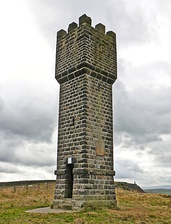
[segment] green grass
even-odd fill
[[[81,224],[97,224],[95,223],[104,224],[118,223],[143,224],[171,224],[171,199],[169,196],[157,194],[140,193],[128,191],[123,190],[118,188],[116,189],[118,205],[119,209],[117,210],[112,209],[90,210],[72,213],[50,214],[40,214],[28,213],[24,211],[29,210],[39,207],[51,206],[53,199],[54,187],[54,183],[50,183],[47,190],[44,184],[40,184],[39,188],[35,185],[28,187],[30,188],[16,186],[16,190],[12,187],[0,188],[0,224],[17,224],[34,223],[41,224],[52,223],[62,224],[66,223]]]

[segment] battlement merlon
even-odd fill
[[[64,30],[58,31],[57,36],[56,64],[55,72],[55,76],[57,80],[60,84],[79,76],[83,74],[88,74],[101,80],[108,83],[113,84],[117,77],[117,62],[116,39],[116,35],[113,31],[109,31],[105,33],[105,26],[100,23],[95,26],[95,28],[91,26],[91,18],[84,14],[84,15],[79,18],[79,26],[74,22],[70,24],[68,28],[68,33]]]

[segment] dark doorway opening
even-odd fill
[[[65,192],[65,197],[68,198],[72,198],[73,186],[73,172],[74,164],[67,164],[66,167],[66,177]]]

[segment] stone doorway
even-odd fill
[[[73,186],[73,172],[74,164],[67,164],[66,167],[66,176],[65,191],[65,198],[72,198]]]

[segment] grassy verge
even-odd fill
[[[11,187],[0,188],[0,224],[17,224],[34,223],[41,224],[52,223],[50,224],[56,223],[61,224],[65,223],[82,224],[94,224],[99,223],[104,224],[115,223],[146,224],[144,223],[153,224],[171,224],[171,200],[170,196],[155,194],[142,193],[132,192],[120,189],[116,189],[118,205],[119,209],[117,210],[108,209],[94,210],[90,210],[73,213],[51,214],[39,214],[27,213],[24,211],[39,207],[50,206],[53,200],[54,187],[54,183],[50,183],[47,189],[42,183],[39,187],[33,185],[28,187],[18,187],[15,189]]]

